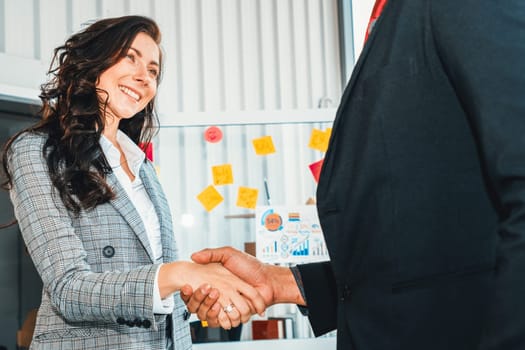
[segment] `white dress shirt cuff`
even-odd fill
[[[171,294],[164,299],[161,299],[160,295],[160,291],[158,281],[158,277],[160,268],[163,264],[160,264],[157,269],[155,276],[154,286],[153,299],[153,313],[158,314],[169,314],[173,312],[174,307],[174,303],[173,294]]]

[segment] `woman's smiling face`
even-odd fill
[[[157,80],[160,70],[160,49],[153,39],[148,35],[144,33],[138,33],[126,55],[115,64],[103,72],[100,76],[96,85],[99,90],[99,98],[102,105],[106,99],[108,99],[106,109],[106,121],[111,124],[124,119],[130,118],[145,108],[148,103],[155,97],[157,90]]]

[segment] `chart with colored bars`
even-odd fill
[[[302,206],[289,207],[283,206],[264,206],[256,208],[256,252],[257,258],[264,262],[273,263],[301,263],[330,260],[319,222],[315,205],[304,205]]]

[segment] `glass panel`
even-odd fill
[[[321,123],[299,123],[262,125],[229,125],[220,127],[223,136],[221,142],[211,143],[206,141],[204,136],[207,126],[161,127],[156,148],[155,161],[159,168],[159,175],[170,204],[174,218],[175,234],[182,259],[188,259],[192,252],[207,247],[231,245],[243,251],[245,242],[255,241],[254,210],[236,206],[240,186],[258,190],[256,205],[301,205],[314,198],[317,184],[308,165],[323,159],[324,155],[322,151],[308,147],[313,129],[324,131],[332,126],[330,121]],[[233,184],[213,186],[225,200],[208,212],[197,198],[203,190],[214,183],[212,166],[231,165]],[[271,135],[276,153],[265,155],[256,155],[252,140]],[[265,179],[267,183],[268,193],[265,188]]]
[[[230,245],[244,251],[244,242],[255,242],[255,210],[237,206],[238,191],[240,186],[258,190],[256,205],[261,206],[270,204],[275,206],[286,205],[293,206],[302,205],[315,198],[317,183],[308,165],[320,160],[325,156],[323,151],[309,147],[313,130],[326,133],[332,122],[308,122],[301,123],[228,125],[218,127],[222,132],[222,138],[218,143],[207,142],[205,138],[206,126],[181,126],[161,127],[155,147],[155,162],[159,167],[159,175],[168,199],[173,214],[175,235],[181,259],[189,259],[192,253],[203,248]],[[288,337],[300,338],[313,337],[308,319],[300,313],[295,305],[283,304],[271,307],[266,314],[270,317],[284,317],[292,320]],[[224,199],[208,212],[197,198],[200,193],[211,184]],[[215,186],[212,166],[231,165],[233,183]],[[257,155],[252,140],[270,135],[276,152],[266,155]],[[243,326],[241,340],[252,340],[252,324],[248,323]],[[266,180],[268,192],[264,189]]]

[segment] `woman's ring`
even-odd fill
[[[233,310],[235,306],[233,303],[230,303],[230,304],[224,307],[223,310],[227,313],[231,313]]]

